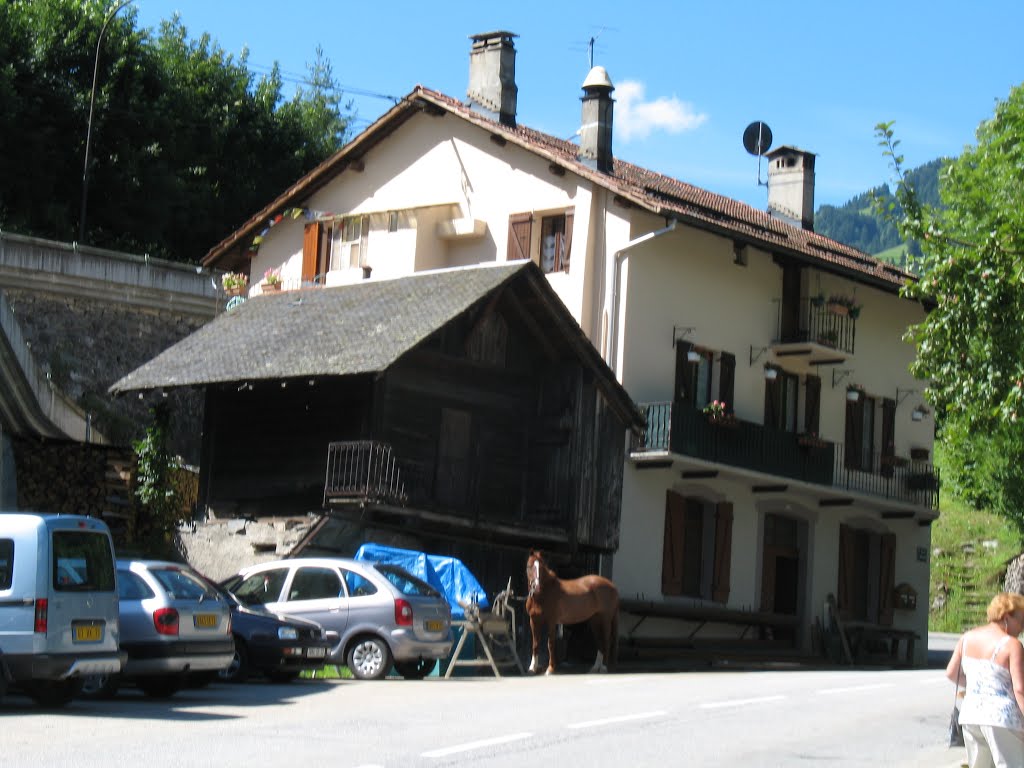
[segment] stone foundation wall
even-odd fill
[[[279,518],[256,521],[238,519],[209,521],[180,529],[175,540],[178,550],[189,565],[213,580],[220,581],[236,573],[243,567],[286,557],[317,521],[319,516],[310,515],[302,518]]]

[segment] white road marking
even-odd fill
[[[882,683],[876,684],[844,687],[828,689],[821,689],[817,691],[818,694],[823,695],[839,694],[844,693],[872,690],[895,687],[895,683]]]
[[[475,741],[422,753],[421,757],[432,758],[437,758],[497,745],[508,743],[529,738],[533,735],[532,733],[522,732],[494,738]]]
[[[627,715],[569,724],[566,727],[570,729],[580,729],[639,720],[662,716],[666,715],[665,711],[660,710],[648,712]]]
[[[763,703],[781,700],[787,698],[783,695],[770,696],[744,699],[729,700],[717,702],[712,702],[700,704],[698,708],[705,709],[712,709],[746,705],[748,704]]]

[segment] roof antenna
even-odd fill
[[[758,157],[758,169],[757,184],[767,186],[769,181],[761,181],[761,159],[771,147],[773,137],[769,126],[761,121],[756,121],[749,124],[744,131],[742,138],[743,145],[747,152]]]
[[[597,34],[590,37],[588,45],[588,57],[589,69],[593,69],[594,65],[594,49],[597,40],[606,28],[602,27]]]

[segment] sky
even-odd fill
[[[516,33],[517,122],[571,140],[580,124],[580,87],[592,63],[605,67],[615,87],[613,153],[619,158],[763,209],[767,201],[765,161],[745,152],[741,137],[747,125],[760,119],[772,129],[773,148],[788,144],[817,154],[815,206],[839,204],[893,177],[873,130],[878,122],[892,121],[908,168],[960,152],[974,141],[977,127],[1024,77],[1024,57],[1019,35],[1024,26],[1024,1],[984,0],[976,4],[946,0],[877,0],[801,2],[782,0],[773,3],[721,0],[548,2],[477,0],[473,2],[346,2],[334,0],[132,0],[139,27],[154,28],[177,12],[192,39],[204,33],[235,57],[247,48],[249,69],[262,75],[277,61],[289,84],[300,81],[320,46],[357,114],[356,130],[360,132],[418,84],[465,100],[471,34],[501,30]]]

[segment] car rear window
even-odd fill
[[[111,592],[115,590],[114,561],[107,535],[96,531],[78,530],[58,530],[52,532],[53,558],[53,587],[56,591],[79,592],[92,591]]]
[[[197,600],[201,598],[208,598],[219,599],[218,593],[211,587],[205,584],[198,578],[178,568],[151,568],[150,572],[172,599],[186,599]]]
[[[10,539],[0,539],[0,590],[9,590],[12,584],[13,574],[14,541]]]
[[[128,570],[122,570],[118,569],[118,591],[120,600],[141,600],[155,597],[155,594],[142,578],[136,574]]]
[[[430,585],[409,573],[400,567],[388,564],[377,564],[373,566],[393,585],[403,594],[413,596],[423,596],[440,597],[440,593]]]

